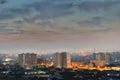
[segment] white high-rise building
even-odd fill
[[[62,61],[61,58],[62,57],[60,53],[55,53],[54,58],[54,67],[59,68],[61,68]]]
[[[64,52],[60,53],[56,53],[54,56],[54,67],[59,68],[71,68],[71,57],[70,53]]]
[[[27,53],[25,54],[24,52],[23,54],[19,54],[19,65],[24,68],[32,68],[32,67],[37,65],[37,54],[31,53]]]

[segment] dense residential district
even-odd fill
[[[85,55],[81,54],[64,52],[57,52],[53,54],[42,54],[30,53],[14,54],[0,54],[0,80],[120,80],[120,52],[103,52],[93,53]]]

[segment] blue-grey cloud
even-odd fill
[[[0,0],[0,4],[4,4],[7,3],[7,0]]]
[[[34,22],[34,20],[39,19],[51,19],[65,16],[66,15],[72,14],[74,12],[70,9],[74,6],[70,3],[65,3],[57,4],[47,0],[44,1],[36,2],[29,4],[25,4],[20,8],[6,8],[8,9],[4,8],[0,8],[2,9],[0,12],[0,20],[8,19],[12,19],[17,17],[21,17],[22,18],[28,22]],[[33,14],[35,13],[33,12],[39,13],[35,15],[30,15]]]
[[[105,19],[106,18],[97,16],[95,17],[91,17],[93,18],[82,21],[74,21],[76,22],[81,26],[79,27],[87,28],[89,32],[92,31],[93,32],[106,32],[111,30],[111,28],[109,27],[104,26],[104,23]],[[90,31],[89,31],[89,30],[90,30]]]
[[[22,29],[22,27],[20,26],[23,23],[19,19],[18,21],[14,21],[14,25],[9,25],[9,23],[5,22],[3,23],[3,22],[0,23],[0,34],[11,35],[11,34],[23,34],[27,32],[24,29]],[[13,23],[12,24],[13,24]],[[20,25],[19,24],[20,24]]]
[[[61,16],[68,14],[72,13],[71,12],[71,10],[70,9],[74,6],[70,3],[66,3],[58,4],[54,4],[54,3],[47,0],[48,1],[39,2],[35,2],[32,4],[27,5],[27,4],[22,7],[24,8],[14,8],[9,10],[14,14],[20,14],[24,15],[25,14],[30,15],[28,14],[33,13],[32,10],[37,11],[39,12],[39,16],[36,17],[40,17],[40,15],[42,19],[43,17],[48,18],[53,18]]]
[[[12,32],[12,29],[8,29],[6,26],[2,25],[0,27],[0,34],[8,34]]]
[[[12,13],[10,14],[14,14],[18,16],[19,15],[27,15],[25,14],[29,15],[31,12],[29,8],[24,7],[22,8],[9,8],[8,11]]]
[[[91,11],[105,10],[107,10],[111,8],[112,6],[120,4],[120,0],[84,0],[80,3],[79,3],[78,7],[80,10]]]
[[[72,14],[73,11],[69,10],[74,6],[70,3],[56,4],[47,0],[48,1],[41,2],[37,2],[33,4],[29,5],[28,4],[28,8],[32,8],[40,13],[39,15],[35,16],[36,18],[45,19],[53,18],[62,17],[62,16]]]
[[[17,25],[22,24],[25,22],[22,20],[16,20],[12,22],[14,23],[12,24],[19,24]]]
[[[55,2],[55,3],[52,2],[48,0],[39,1],[39,0],[38,1],[36,0],[38,2],[34,2],[30,4],[23,4],[23,6],[18,8],[19,7],[9,8],[1,8],[0,13],[0,21],[8,20],[12,21],[13,20],[12,24],[14,25],[12,26],[13,25],[10,26],[10,24],[9,27],[13,27],[10,29],[11,30],[4,28],[0,29],[3,30],[0,32],[4,33],[2,32],[6,33],[7,32],[10,34],[25,33],[25,31],[23,29],[19,28],[19,26],[22,27],[25,25],[21,25],[25,23],[32,24],[40,25],[44,27],[47,26],[51,27],[52,25],[51,19],[54,19],[59,17],[63,17],[63,16],[72,14],[74,12],[70,9],[74,6],[70,3],[63,3],[59,4]],[[19,20],[17,18],[21,18],[23,20]],[[36,12],[36,14],[33,13]],[[9,25],[6,25],[7,27]],[[16,19],[18,20],[14,20]],[[26,33],[28,33],[27,31]]]
[[[20,7],[4,8],[0,8],[3,10],[0,10],[0,21],[9,20],[15,25],[11,26],[13,25],[9,26],[15,28],[13,29],[15,30],[11,30],[11,34],[12,32],[13,31],[15,33],[25,33],[25,29],[24,31],[21,27],[25,26],[24,25],[24,23],[30,24],[34,24],[37,25],[37,28],[40,24],[40,28],[43,27],[45,27],[46,31],[51,32],[53,27],[51,26],[56,26],[56,29],[60,29],[66,31],[64,30],[69,31],[70,29],[70,31],[74,30],[74,28],[71,26],[70,27],[65,24],[57,28],[60,25],[54,25],[54,20],[58,18],[63,18],[68,15],[71,15],[71,17],[75,16],[72,14],[76,12],[81,13],[78,11],[74,11],[76,10],[79,8],[80,10],[89,11],[105,10],[109,9],[113,6],[119,4],[120,2],[119,0],[37,0],[33,2],[28,4],[24,4]],[[87,27],[90,28],[90,27],[94,28],[99,27],[99,30],[104,27],[103,22],[105,21],[103,17],[93,17],[92,19],[81,21],[77,21],[78,24],[83,28],[83,27]],[[16,18],[20,18],[20,20],[16,20]],[[46,29],[46,25],[48,28],[50,29]],[[75,30],[79,27],[74,27],[77,28]],[[85,16],[87,14],[86,12]],[[76,7],[77,9],[75,9]],[[13,19],[13,23],[12,21]],[[27,31],[26,33],[28,33]],[[66,27],[63,27],[64,26]]]
[[[83,21],[78,21],[78,25],[79,24],[84,27],[95,27],[102,26],[103,22],[104,22],[104,18],[102,17],[97,17],[99,16],[95,17],[94,17],[91,19]]]
[[[107,32],[112,30],[112,28],[105,27],[97,30],[94,30],[94,32]]]
[[[13,19],[14,17],[14,15],[6,12],[0,12],[0,20],[2,20]]]

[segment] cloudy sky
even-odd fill
[[[96,48],[96,50],[101,51],[120,51],[120,0],[4,0],[0,0],[0,52],[18,53],[23,52],[38,52],[65,51],[63,50],[72,51],[76,51],[92,49]]]

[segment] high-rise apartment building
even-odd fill
[[[106,53],[105,56],[105,61],[106,65],[108,65],[112,63],[112,55],[108,53]]]
[[[62,67],[65,68],[71,68],[71,57],[70,53],[64,52],[61,53],[62,57]]]
[[[27,53],[25,54],[24,52],[23,54],[19,54],[19,65],[24,68],[32,68],[32,67],[37,65],[37,54],[31,53]]]
[[[105,60],[105,54],[103,53],[97,53],[96,55],[96,59],[99,60]]]
[[[62,60],[62,58],[61,54],[57,52],[56,54],[55,52],[54,59],[54,67],[59,68],[63,67],[61,66],[62,62],[61,58]]]
[[[107,65],[111,64],[112,60],[112,55],[108,53],[97,53],[96,56],[96,60],[100,60],[105,62],[106,66]]]
[[[70,53],[64,52],[60,53],[55,53],[54,58],[54,67],[59,68],[71,68],[71,57]]]

